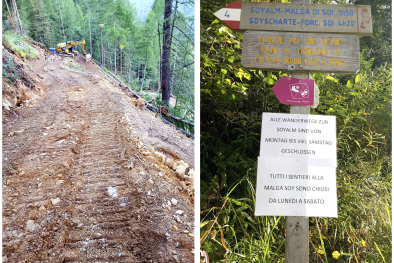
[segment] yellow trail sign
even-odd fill
[[[359,40],[357,36],[353,35],[288,32],[252,31],[246,31],[244,35],[241,64],[246,68],[255,69],[280,70],[288,70],[320,72],[356,72],[360,69],[359,46]]]

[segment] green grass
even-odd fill
[[[29,59],[34,59],[38,57],[39,57],[39,52],[34,48],[30,45],[27,42],[24,36],[18,34],[18,35],[14,34],[10,31],[6,31],[3,36],[3,42],[4,46],[17,52],[21,55],[21,57]]]
[[[385,178],[388,174],[378,174],[383,161],[375,160],[375,162],[368,165],[364,164],[364,169],[354,181],[358,181],[357,185],[351,184],[359,190],[342,189],[348,193],[344,196],[339,193],[338,198],[338,204],[339,214],[338,218],[310,218],[310,248],[309,257],[311,262],[322,262],[326,263],[339,262],[392,262],[391,251],[391,176]],[[285,262],[285,241],[286,237],[285,226],[285,218],[268,216],[260,217],[254,216],[255,196],[255,188],[249,177],[245,176],[217,203],[218,205],[201,212],[201,249],[208,253],[210,262]],[[245,198],[232,198],[233,190],[240,187],[246,189]],[[378,192],[379,196],[368,196],[368,191]],[[338,175],[337,180],[341,181],[345,175]]]
[[[64,62],[64,64],[72,69],[73,69],[77,70],[82,71],[84,68],[85,67],[77,63],[72,59],[70,58],[66,58]]]
[[[374,262],[392,262],[392,137],[392,81],[390,65],[372,69],[373,58],[368,61],[362,60],[360,73],[345,76],[339,75],[330,76],[320,73],[313,74],[321,94],[319,107],[311,110],[311,114],[328,115],[335,115],[337,128],[337,166],[336,175],[338,218],[309,218],[309,254],[310,262],[339,263]],[[221,91],[222,86],[215,80],[205,86],[210,88],[208,93],[201,93],[205,121],[201,128],[201,216],[201,233],[207,237],[200,248],[208,253],[211,262],[283,262],[285,255],[283,242],[286,238],[285,218],[273,217],[254,217],[256,171],[261,125],[261,106],[265,112],[288,112],[289,109],[270,106],[269,93],[250,94],[247,98],[237,97],[240,102],[232,103]],[[259,97],[264,98],[257,104],[254,100]],[[210,111],[205,110],[211,105]],[[226,105],[233,105],[233,109]]]

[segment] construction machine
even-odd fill
[[[85,40],[71,40],[73,41],[68,41],[64,43],[61,43],[57,44],[56,51],[56,53],[62,55],[67,56],[74,57],[74,55],[78,55],[78,53],[75,49],[75,46],[80,45],[82,45],[83,55],[85,57],[85,61],[86,63],[90,61],[91,59],[91,55],[86,53],[85,44]]]

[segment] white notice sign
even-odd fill
[[[263,158],[259,157],[258,164],[255,216],[285,216],[326,217],[338,217],[337,210],[336,169],[336,167],[328,167],[308,166],[308,159],[282,158]]]
[[[310,164],[321,166],[336,166],[336,116],[311,115],[272,113],[263,113],[263,117],[261,138],[260,157],[306,158],[311,159]]]
[[[255,216],[274,216],[337,217],[337,204],[336,171],[337,162],[336,155],[336,116],[307,115],[272,113],[263,113],[260,156],[258,162]]]

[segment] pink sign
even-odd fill
[[[312,106],[314,103],[314,79],[302,79],[294,78],[283,76],[274,86],[272,89],[281,104],[297,105],[302,106]]]

